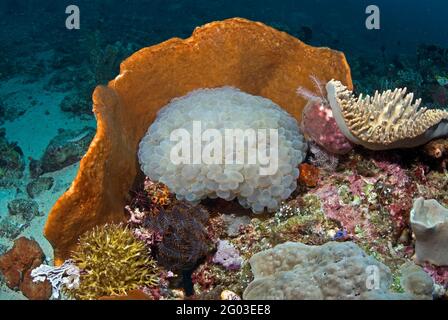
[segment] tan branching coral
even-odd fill
[[[438,136],[448,134],[448,112],[441,110],[430,110],[424,107],[420,108],[421,99],[414,100],[414,93],[407,93],[407,88],[401,89],[389,90],[382,93],[376,92],[374,96],[364,96],[355,97],[351,90],[338,81],[332,80],[327,83],[326,89],[333,113],[340,128],[347,138],[356,144],[362,145],[367,148],[375,150],[414,147],[425,143]]]
[[[77,250],[73,252],[72,259],[76,265],[81,271],[79,288],[70,290],[66,290],[67,295],[75,299],[88,300],[96,299],[106,296],[121,296],[145,286],[151,286],[157,284],[158,280],[158,270],[154,260],[150,257],[150,253],[144,242],[135,239],[131,230],[121,225],[108,224],[100,227],[97,227],[81,236]]]
[[[120,74],[106,86],[98,86],[93,95],[93,108],[97,121],[97,133],[80,165],[78,175],[70,188],[57,202],[50,212],[44,232],[54,249],[56,264],[61,264],[75,247],[79,236],[97,225],[125,220],[124,209],[127,195],[140,171],[138,167],[137,156],[138,144],[149,126],[154,120],[159,109],[176,97],[180,97],[195,89],[232,86],[250,94],[266,97],[283,108],[298,120],[307,101],[296,96],[296,88],[300,87],[315,90],[309,75],[313,75],[326,82],[333,78],[339,79],[351,89],[352,83],[349,66],[343,54],[328,48],[317,48],[309,46],[289,35],[257,22],[237,18],[210,23],[196,29],[189,39],[174,38],[157,45],[139,50],[121,64]]]

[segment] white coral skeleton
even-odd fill
[[[52,298],[57,300],[60,296],[60,292],[63,287],[65,287],[69,290],[76,289],[79,287],[80,281],[80,269],[76,266],[72,260],[66,260],[61,266],[55,267],[43,264],[36,268],[32,270],[31,275],[33,279],[33,282],[43,282],[48,279],[52,287]]]

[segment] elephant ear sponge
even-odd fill
[[[230,86],[213,89],[201,89],[191,92],[185,96],[173,100],[159,112],[156,119],[140,142],[138,156],[142,171],[152,180],[165,183],[178,199],[196,203],[205,198],[221,198],[229,201],[237,198],[241,205],[256,212],[262,212],[266,209],[272,211],[277,209],[282,200],[287,199],[296,188],[299,174],[298,166],[306,155],[307,145],[300,131],[297,121],[284,110],[269,99],[248,94]],[[171,133],[181,129],[191,137],[193,153],[189,157],[193,161],[173,164],[172,151],[179,142],[171,140]],[[216,142],[218,138],[223,144],[219,147],[220,153],[204,153],[211,141]],[[233,132],[240,130],[245,133],[241,140],[237,138],[235,144],[229,145],[229,129]],[[206,128],[222,136],[208,140],[204,138]],[[202,137],[195,139],[194,123],[200,123]],[[215,156],[213,162],[203,160],[204,154]],[[245,132],[253,132],[256,136],[256,140],[250,140]],[[278,147],[275,146],[272,132],[278,133]],[[265,160],[261,160],[260,154],[264,155],[271,161],[267,165]],[[194,158],[198,154],[203,157],[196,163]],[[244,161],[237,162],[238,156],[244,155]],[[273,154],[266,151],[274,149],[279,153]],[[250,157],[256,155],[256,160],[249,161]],[[260,132],[265,134],[265,138],[260,138]],[[274,169],[265,171],[260,168]]]
[[[155,286],[158,282],[158,270],[154,260],[150,257],[150,253],[144,242],[136,239],[128,228],[121,225],[108,224],[103,226],[97,227],[81,236],[79,240],[79,244],[76,251],[74,251],[71,258],[81,271],[79,288],[65,291],[68,297],[80,300],[92,300],[110,296],[120,296],[125,295],[129,292],[144,286]]]

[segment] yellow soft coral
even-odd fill
[[[72,259],[81,270],[80,285],[78,289],[68,291],[67,294],[72,298],[84,300],[91,300],[106,296],[126,295],[129,291],[137,289],[143,286],[152,286],[158,283],[158,279],[157,274],[158,270],[154,261],[150,256],[148,249],[143,242],[136,239],[128,228],[121,225],[108,224],[103,226],[97,227],[81,236],[79,240],[79,245],[72,255]]]

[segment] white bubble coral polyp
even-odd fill
[[[298,165],[302,162],[306,154],[307,145],[300,131],[297,121],[284,110],[270,100],[259,96],[254,96],[231,87],[223,87],[214,89],[200,89],[173,100],[159,111],[156,119],[150,127],[140,143],[138,156],[142,171],[152,180],[165,183],[178,199],[196,203],[205,198],[221,198],[229,201],[237,198],[241,205],[256,212],[273,211],[278,208],[282,200],[287,199],[297,187],[296,181],[299,175]],[[246,139],[244,163],[230,163],[226,161],[229,150],[227,144],[222,145],[222,161],[213,164],[173,163],[170,156],[172,148],[179,142],[170,140],[171,133],[177,129],[185,129],[193,136],[192,144],[198,140],[203,150],[211,141],[204,139],[194,139],[193,124],[200,121],[202,132],[207,129],[217,129],[223,136],[227,129],[252,129],[256,132],[265,131],[267,136],[265,149],[272,145],[269,134],[273,128],[278,134],[278,155],[275,173],[267,175],[260,175],[260,169],[267,166],[257,157],[254,162],[247,161],[250,150],[250,143]],[[240,149],[234,147],[233,154],[236,160],[235,152]]]

